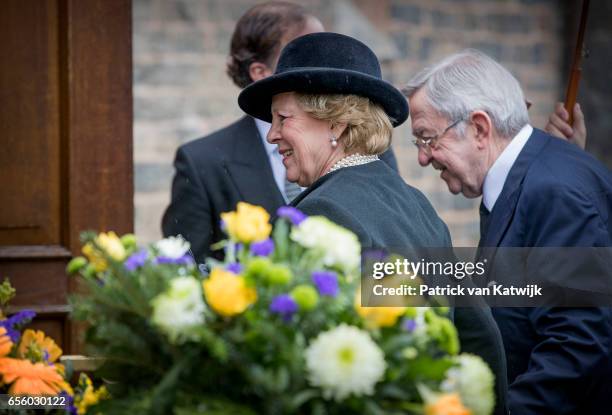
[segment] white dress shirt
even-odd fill
[[[527,123],[510,142],[490,168],[485,178],[483,186],[483,203],[490,213],[501,193],[508,175],[512,167],[524,146],[533,132],[533,127]]]
[[[258,119],[254,119],[261,138],[268,157],[276,184],[286,202],[288,202],[285,192],[286,169],[282,161],[282,157],[279,152],[276,144],[269,143],[266,139],[268,133],[271,127],[271,124]]]

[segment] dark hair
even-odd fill
[[[303,29],[310,14],[301,6],[292,3],[277,1],[273,1],[254,6],[247,11],[238,21],[231,40],[230,51],[226,71],[236,85],[243,88],[253,82],[249,73],[249,67],[254,62],[260,62],[271,66],[275,57],[279,52],[281,41],[286,33],[290,31],[297,33]]]

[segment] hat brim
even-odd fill
[[[243,111],[254,117],[268,122],[272,121],[271,108],[272,99],[274,95],[285,92],[295,92],[319,94],[352,94],[365,97],[380,105],[389,117],[394,127],[401,125],[407,118],[409,112],[407,99],[391,84],[378,78],[359,72],[348,70],[328,68],[297,68],[292,70],[273,75],[251,84],[242,91],[238,98],[238,104]]]

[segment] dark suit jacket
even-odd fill
[[[517,415],[544,414],[610,414],[609,400],[612,395],[612,321],[609,308],[494,308],[493,313],[502,333],[508,362],[510,412]],[[612,239],[612,223],[610,216],[612,205],[612,181],[610,173],[602,164],[576,146],[551,136],[535,129],[510,171],[500,195],[490,215],[490,224],[487,233],[481,237],[481,247],[573,247],[610,246]]]
[[[210,245],[224,238],[220,225],[220,213],[234,210],[239,201],[245,201],[252,204],[262,206],[272,215],[279,207],[285,204],[284,199],[275,182],[270,163],[253,118],[245,116],[233,124],[210,135],[190,142],[180,147],[177,151],[174,164],[176,170],[172,186],[171,202],[166,210],[162,220],[163,236],[181,235],[191,243],[192,253],[198,263],[203,263],[206,257],[211,255]],[[390,149],[383,155],[383,159],[397,170],[397,163],[393,153]]]
[[[363,247],[402,248],[441,247],[451,247],[451,241],[449,231],[424,195],[416,189],[406,184],[398,174],[383,163],[377,161],[368,164],[341,169],[323,176],[296,198],[291,204],[309,215],[322,215],[356,233]],[[470,308],[458,308],[454,310],[454,321],[458,329],[462,351],[479,355],[490,365],[496,377],[496,387],[497,405],[495,414],[506,414],[506,393],[507,389],[505,359],[500,333],[487,306]]]

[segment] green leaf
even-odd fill
[[[290,243],[289,238],[289,234],[290,228],[287,221],[284,219],[280,219],[276,221],[273,232],[273,237],[275,244],[274,259],[282,261],[287,259],[288,248]]]
[[[429,379],[437,381],[441,381],[444,380],[447,370],[455,364],[451,358],[443,358],[435,359],[428,356],[421,356],[411,361],[408,370],[409,374],[415,379]]]
[[[16,290],[12,286],[8,278],[6,278],[1,285],[0,283],[0,307],[5,307],[16,294]]]
[[[320,394],[318,390],[312,389],[307,389],[293,395],[290,401],[290,410],[296,410],[304,404],[310,400],[319,396]]]
[[[151,414],[165,415],[170,412],[174,402],[178,380],[181,374],[191,363],[194,357],[192,353],[185,353],[182,357],[174,366],[163,378],[161,382],[155,388],[152,395],[153,397],[151,404]]]

